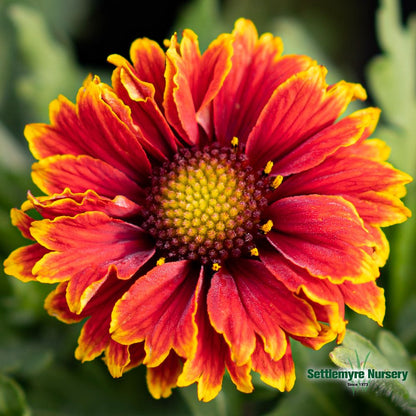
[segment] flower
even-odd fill
[[[37,197],[30,193],[20,209],[12,209],[12,221],[33,244],[16,249],[5,262],[5,272],[27,282],[59,283],[45,301],[47,312],[68,323],[85,320],[74,355],[85,362],[103,354],[110,373],[115,377],[140,364],[146,365],[149,391],[157,398],[169,396],[173,387],[198,383],[198,398],[207,401],[218,395],[226,369],[239,391],[252,392],[251,370],[258,372],[264,382],[282,391],[292,389],[295,379],[291,339],[315,349],[335,339],[341,343],[346,328],[345,305],[381,324],[385,310],[384,292],[375,282],[388,256],[388,242],[380,228],[404,221],[411,214],[400,200],[411,177],[387,164],[388,149],[382,141],[368,138],[376,127],[380,110],[366,107],[340,119],[351,100],[367,98],[362,86],[342,81],[328,86],[325,69],[307,56],[282,54],[282,41],[268,33],[258,37],[254,24],[240,18],[231,34],[221,34],[201,55],[195,33],[185,29],[181,41],[173,34],[165,51],[150,39],[138,39],[131,46],[131,63],[119,55],[111,55],[108,60],[115,65],[111,87],[90,76],[79,91],[75,104],[61,96],[50,105],[50,124],[30,124],[24,131],[34,158],[33,181],[46,195]]]

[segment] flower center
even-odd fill
[[[183,150],[177,153],[172,161],[167,162],[161,167],[154,170],[152,177],[152,182],[147,198],[146,218],[142,226],[155,238],[157,248],[162,256],[168,259],[185,259],[198,260],[203,264],[211,263],[218,266],[226,259],[253,254],[256,236],[261,235],[260,219],[262,210],[267,204],[266,194],[269,189],[269,183],[261,173],[255,173],[249,164],[246,156],[230,148],[207,147],[202,150]]]

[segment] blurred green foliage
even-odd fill
[[[306,368],[331,367],[329,355],[335,345],[329,345],[318,351],[311,351],[294,342],[293,351],[297,372],[297,382],[292,392],[283,395],[254,378],[256,391],[250,395],[239,393],[227,377],[219,397],[206,405],[196,400],[195,386],[175,390],[171,398],[158,401],[151,398],[145,385],[145,368],[136,369],[119,380],[112,379],[101,361],[79,364],[73,356],[80,325],[64,325],[46,315],[42,304],[49,287],[32,283],[22,284],[0,271],[0,416],[89,416],[190,415],[214,415],[227,416],[252,415],[287,416],[303,414],[312,415],[398,415],[412,410],[410,401],[416,393],[389,385],[354,395],[340,383],[313,383],[305,377]],[[365,77],[364,65],[353,60],[364,52],[351,45],[365,46],[373,26],[363,27],[367,16],[360,15],[360,2],[346,2],[295,0],[193,0],[181,9],[177,20],[172,23],[171,31],[189,27],[198,33],[202,49],[221,32],[231,30],[235,19],[242,16],[253,19],[260,32],[270,31],[283,38],[286,53],[306,53],[328,67],[330,83],[343,78],[353,81],[366,81],[372,100],[383,109],[382,122],[376,133],[392,147],[392,160],[396,166],[416,176],[416,15],[403,25],[398,0],[381,0],[376,26],[381,54],[369,63]],[[9,210],[23,202],[28,189],[33,189],[30,179],[31,160],[22,133],[25,123],[48,121],[48,104],[61,93],[73,99],[83,80],[91,70],[78,62],[73,43],[74,36],[89,22],[93,0],[0,0],[0,253],[2,260],[14,249],[26,243],[10,223]],[[349,317],[351,328],[367,337],[366,339],[350,331],[343,346],[336,348],[330,355],[337,365],[343,366],[354,349],[359,349],[361,356],[371,350],[373,359],[385,360],[392,365],[404,365],[414,372],[416,345],[416,281],[414,277],[416,225],[414,219],[389,230],[392,255],[380,281],[386,289],[388,307],[384,331],[365,318],[352,313]],[[414,183],[409,188],[406,204],[416,212],[416,191]],[[108,78],[109,68],[97,74]],[[356,20],[358,28],[348,27],[348,23]],[[126,7],[122,0],[112,7]]]

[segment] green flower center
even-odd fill
[[[198,260],[203,264],[220,264],[227,259],[253,254],[256,237],[261,234],[260,223],[262,211],[267,204],[266,194],[269,183],[261,173],[254,173],[245,156],[230,148],[207,147],[202,150],[193,151],[188,149],[178,152],[173,159],[154,171],[152,177],[152,185],[148,192],[146,216],[143,226],[156,240],[156,247],[164,258],[173,260],[182,259]]]

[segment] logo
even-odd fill
[[[345,382],[346,386],[351,389],[353,394],[358,390],[363,390],[367,389],[372,381],[384,379],[389,380],[396,380],[405,382],[408,376],[409,370],[392,370],[390,369],[380,370],[372,368],[366,368],[367,363],[371,353],[369,351],[362,362],[360,359],[357,350],[355,350],[356,363],[354,365],[350,358],[348,360],[350,365],[350,369],[346,368],[342,369],[323,368],[319,369],[315,369],[309,368],[306,373],[306,377],[311,380],[332,380]]]

